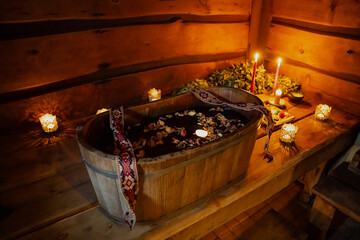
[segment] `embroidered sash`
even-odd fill
[[[113,131],[114,136],[116,153],[117,153],[116,159],[118,180],[121,187],[121,191],[119,191],[120,199],[121,200],[125,198],[126,201],[121,201],[122,212],[124,213],[124,220],[132,229],[136,221],[135,211],[137,187],[138,181],[138,176],[136,164],[136,160],[131,143],[125,136],[124,131],[124,126],[123,107],[121,106],[110,110],[110,126]]]

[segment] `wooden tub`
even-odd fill
[[[262,115],[258,111],[243,113],[252,120],[236,132],[196,148],[184,150],[152,158],[145,158],[138,160],[137,165],[139,176],[139,190],[136,210],[137,220],[142,221],[154,219],[169,213],[193,202],[220,188],[228,183],[245,175],[256,138],[256,134]],[[100,205],[111,218],[120,219],[124,216],[121,210],[116,179],[116,164],[114,155],[105,153],[93,147],[94,143],[105,131],[109,131],[109,114],[105,113],[94,117],[78,128],[77,135],[79,146]],[[158,101],[132,107],[125,108],[125,125],[135,123],[146,117],[154,117],[166,113],[182,110],[191,107],[205,105],[191,93],[180,95],[166,98]],[[230,102],[250,102],[262,104],[261,100],[255,96],[241,90],[230,88],[209,88],[207,90],[223,100]]]

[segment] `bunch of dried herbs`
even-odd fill
[[[251,85],[253,70],[253,62],[247,62],[236,64],[228,68],[224,69],[219,69],[214,71],[207,76],[206,79],[198,79],[192,82],[190,82],[182,86],[178,89],[173,92],[173,94],[179,94],[188,91],[197,87],[223,86],[243,89],[249,91]],[[263,64],[257,67],[256,74],[255,89],[255,93],[262,93],[269,92],[273,91],[272,87],[274,82],[275,74],[268,73],[267,74]],[[290,78],[283,75],[278,76],[278,87],[282,89],[283,93],[285,94],[292,91],[296,91],[300,90],[301,86],[295,80]]]

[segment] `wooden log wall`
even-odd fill
[[[50,2],[44,0],[24,1],[20,0],[10,1],[0,0],[0,29],[1,33],[0,58],[1,85],[0,92],[0,131],[5,132],[9,130],[39,129],[38,117],[42,113],[49,112],[58,116],[60,126],[74,119],[94,114],[98,108],[133,104],[145,100],[149,89],[154,87],[162,90],[163,95],[168,94],[176,88],[185,83],[206,76],[211,70],[224,67],[244,59],[248,46],[251,0],[211,1],[189,1],[185,2],[153,0],[122,1],[112,0],[100,1],[70,0]]]
[[[279,72],[296,79],[302,84],[303,91],[311,91],[337,103],[341,106],[344,99],[350,101],[345,107],[350,112],[360,112],[360,107],[358,103],[360,94],[360,2],[353,0],[325,0],[321,1],[301,0],[286,1],[282,0],[265,1],[269,10],[261,17],[265,19],[270,15],[270,21],[263,28],[266,32],[266,39],[262,45],[266,56],[267,70],[275,72],[277,65],[276,61],[278,57],[282,57],[283,61]]]

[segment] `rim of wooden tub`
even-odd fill
[[[154,171],[160,171],[157,169],[152,169],[150,165],[154,164],[158,165],[162,162],[170,161],[177,158],[179,159],[183,156],[187,156],[191,152],[200,147],[202,147],[204,152],[206,152],[206,149],[215,148],[225,148],[225,146],[221,146],[221,142],[225,139],[231,140],[230,138],[235,140],[225,145],[228,147],[234,145],[248,136],[254,129],[255,126],[256,130],[261,123],[262,113],[258,112],[254,110],[255,116],[246,124],[232,133],[226,135],[215,140],[204,144],[198,147],[186,149],[150,158],[145,158],[137,159],[137,164],[145,167],[153,170]],[[86,149],[92,154],[96,155],[103,158],[113,161],[116,159],[116,155],[104,152],[98,149],[91,145],[87,142],[83,133],[83,129],[86,125],[90,124],[94,121],[99,118],[108,118],[109,112],[107,112],[97,115],[95,115],[89,119],[88,119],[82,124],[78,126],[76,133],[76,137],[78,142]],[[212,87],[208,88],[203,88],[209,91],[222,88],[223,89],[228,89],[232,91],[241,91],[245,93],[250,95],[257,101],[259,105],[264,105],[262,101],[255,95],[241,89],[237,89],[228,87]],[[160,101],[165,101],[166,99],[179,97],[186,94],[191,95],[191,92],[187,92],[185,93],[173,96],[167,96],[160,100],[152,102],[139,104],[126,107],[127,108],[131,108],[143,105],[150,104],[156,104]],[[163,167],[165,167],[161,171],[168,168],[179,163],[177,161]],[[139,168],[138,170],[139,174],[149,175],[149,173],[144,173]],[[215,152],[219,152],[220,150]]]

